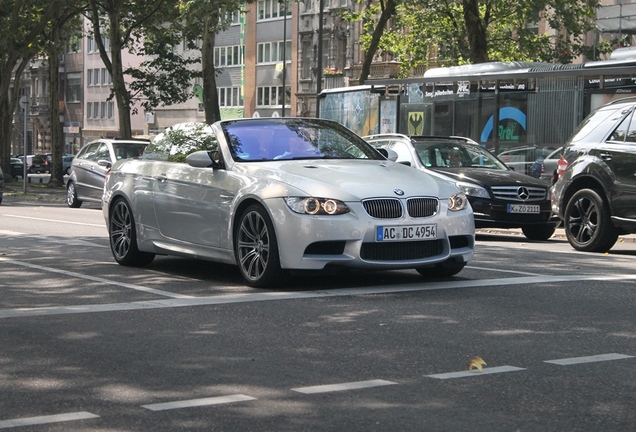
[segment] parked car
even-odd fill
[[[545,159],[544,158],[556,149],[552,147],[526,146],[519,147],[514,147],[508,150],[498,153],[496,156],[510,168],[518,172],[538,178],[540,177],[540,172],[537,172],[537,168],[536,161]]]
[[[140,140],[98,139],[83,146],[73,160],[69,170],[69,174],[66,185],[67,191],[66,204],[72,208],[79,208],[84,201],[95,202],[101,202],[106,174],[113,164],[119,160],[130,158],[139,157],[149,142],[148,140]]]
[[[373,270],[414,269],[426,277],[451,276],[461,271],[474,254],[474,229],[472,212],[464,194],[449,182],[390,161],[347,128],[333,121],[307,118],[262,118],[219,121],[210,126],[199,123],[177,125],[159,134],[145,150],[142,158],[120,161],[113,166],[106,183],[102,207],[108,230],[112,254],[119,264],[133,266],[148,265],[158,253],[237,264],[245,282],[252,287],[278,286],[290,272],[348,269]]]
[[[10,160],[11,170],[11,176],[15,178],[18,177],[22,178],[24,175],[24,164],[22,160],[21,159],[12,157]]]
[[[580,251],[605,252],[612,248],[620,234],[636,233],[636,119],[633,114],[636,109],[636,97],[617,100],[599,108],[586,117],[566,143],[560,164],[562,173],[552,190],[552,209],[563,221],[566,236],[572,247]]]
[[[479,228],[520,228],[527,238],[533,240],[548,240],[554,233],[559,221],[551,212],[548,185],[530,176],[512,170],[486,149],[468,138],[436,136],[409,136],[398,134],[380,134],[364,137],[375,148],[393,149],[397,154],[397,162],[422,170],[431,170],[449,177],[467,195],[474,212],[475,226]]]
[[[29,167],[29,173],[50,173],[52,165],[52,156],[49,154],[38,154],[33,156],[32,161]]]
[[[72,162],[75,156],[71,154],[65,154],[62,158],[62,170],[65,175],[69,175],[70,173],[70,168],[72,164]]]
[[[552,184],[556,181],[557,177],[556,177],[558,162],[563,153],[563,147],[560,147],[545,156],[543,155],[538,158],[533,164],[531,170],[531,176],[538,178],[544,181],[548,184]]]

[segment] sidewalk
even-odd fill
[[[20,180],[19,182],[5,183],[3,198],[3,201],[10,202],[19,202],[23,201],[49,203],[64,203],[66,198],[66,188],[62,185],[54,187],[47,185],[49,184],[31,183],[27,183],[27,192],[25,196],[24,191],[24,185]]]

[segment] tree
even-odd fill
[[[449,0],[442,2],[431,0],[421,0],[404,4],[396,16],[399,21],[394,27],[409,29],[398,37],[394,34],[388,48],[399,53],[409,66],[418,62],[424,63],[430,54],[437,54],[437,63],[448,64],[481,63],[493,60],[510,61],[568,62],[580,55],[586,53],[585,34],[594,28],[595,12],[599,2],[595,0]],[[538,33],[538,23],[543,20],[548,24],[549,31]],[[414,56],[408,53],[415,48]]]
[[[201,57],[203,84],[203,104],[205,112],[206,123],[210,124],[221,119],[216,82],[216,69],[214,63],[214,53],[215,37],[217,33],[228,28],[232,22],[232,14],[241,10],[246,3],[252,3],[254,0],[182,0],[181,6],[186,27],[185,35],[188,40],[192,41],[201,39]]]
[[[144,90],[151,92],[153,85],[139,84],[133,88],[136,92],[132,93],[125,80],[125,73],[122,58],[122,52],[127,51],[141,54],[163,52],[157,45],[153,48],[152,43],[144,42],[146,35],[152,35],[157,36],[163,30],[173,37],[172,28],[165,23],[179,23],[178,10],[174,2],[166,0],[89,0],[90,8],[88,17],[92,25],[92,34],[99,50],[100,56],[106,68],[110,72],[113,84],[111,96],[116,100],[121,137],[128,138],[132,137],[131,116],[133,110],[132,106],[136,100],[144,97]],[[145,75],[139,74],[137,78],[157,77],[152,72]],[[104,40],[106,34],[111,48],[108,52]],[[160,41],[165,42],[168,36]]]
[[[46,53],[48,58],[49,76],[49,121],[51,129],[52,159],[51,179],[48,184],[49,187],[55,187],[63,184],[62,157],[64,153],[64,146],[62,125],[59,121],[60,111],[60,101],[64,99],[60,97],[59,72],[59,54],[65,45],[72,32],[80,26],[78,18],[85,9],[86,4],[81,0],[68,0],[60,3],[60,7],[57,8],[48,25],[44,30],[44,37]],[[72,21],[74,25],[69,25]]]
[[[31,59],[39,53],[44,43],[43,39],[44,31],[50,20],[59,6],[59,0],[34,0],[26,2],[18,0],[3,0],[0,4],[0,49],[0,157],[3,171],[10,173],[11,136],[12,132],[13,117],[20,94],[21,76]]]
[[[365,53],[359,80],[362,82],[369,78],[371,64],[376,53],[381,46],[382,37],[390,20],[394,17],[397,11],[397,7],[404,2],[401,0],[378,0],[377,3],[366,0],[355,0],[359,4],[365,3],[365,5],[358,13],[344,14],[344,18],[350,21],[362,20],[362,34],[360,42],[362,43]]]

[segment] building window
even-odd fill
[[[93,75],[92,74],[92,69],[88,69],[87,72],[87,86],[89,86],[93,84],[92,79]]]
[[[101,118],[105,118],[107,115],[107,106],[106,102],[102,102],[100,103],[101,107]]]
[[[92,118],[92,102],[87,102],[86,109],[86,116],[88,119]]]
[[[111,119],[114,117],[114,103],[113,101],[109,101],[107,102],[108,112],[108,118]]]
[[[93,69],[93,75],[94,73],[93,80],[93,84],[95,85],[99,85],[100,79],[99,80],[100,74],[100,69]]]
[[[68,103],[79,102],[81,101],[81,77],[80,73],[68,73],[66,81],[66,100]]]
[[[257,107],[281,107],[284,99],[285,106],[289,106],[290,103],[291,87],[287,86],[285,88],[285,93],[282,86],[274,87],[274,86],[269,87],[257,87]]]
[[[240,95],[240,87],[218,87],[219,101],[219,107],[239,107],[243,106],[243,101]]]
[[[284,15],[285,5],[284,3],[281,3],[277,0],[258,0],[258,14],[257,19],[258,21],[281,17]],[[288,3],[287,10],[287,16],[291,16],[291,7]]]
[[[273,42],[258,43],[257,47],[257,63],[273,63],[283,61],[283,41],[277,41]],[[291,41],[286,41],[285,46],[285,60],[290,61],[291,59]]]
[[[215,67],[231,66],[235,66],[243,64],[242,51],[241,46],[236,45],[234,46],[229,46],[215,47],[214,52],[214,59]]]

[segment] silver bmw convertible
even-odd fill
[[[140,158],[117,161],[107,176],[102,206],[109,234],[112,255],[119,264],[129,266],[148,266],[157,255],[175,255],[237,265],[248,286],[273,287],[282,285],[290,274],[311,271],[414,269],[426,277],[445,277],[457,274],[474,255],[474,222],[471,208],[465,196],[450,181],[391,161],[395,156],[390,150],[377,151],[349,129],[333,121],[305,118],[259,118],[220,121],[210,125],[199,123],[178,124],[164,131],[149,144]]]

